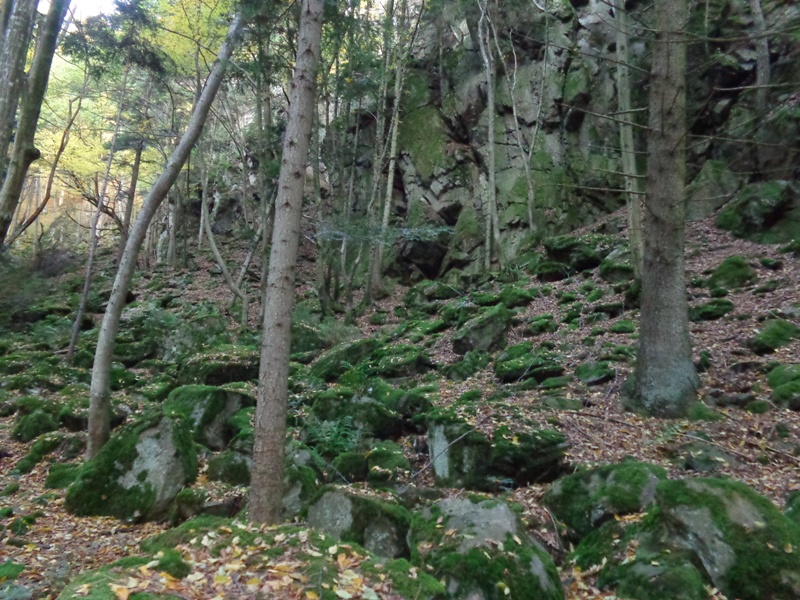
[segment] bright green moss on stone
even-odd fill
[[[748,341],[748,345],[753,352],[759,355],[763,355],[773,352],[777,349],[788,344],[800,335],[800,328],[792,323],[782,319],[773,319],[765,322],[760,332],[753,338]]]
[[[713,272],[708,281],[709,287],[714,288],[720,287],[731,288],[740,288],[753,282],[757,277],[754,270],[747,260],[740,256],[730,256],[725,259]]]
[[[28,442],[43,434],[54,431],[58,429],[58,423],[54,417],[49,413],[39,408],[29,414],[21,416],[17,421],[12,432],[12,437],[17,440],[24,442]]]

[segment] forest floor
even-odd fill
[[[561,430],[569,441],[568,461],[577,466],[615,463],[628,456],[664,466],[674,478],[708,475],[687,469],[685,461],[675,459],[679,447],[703,437],[726,455],[713,474],[745,482],[781,507],[790,491],[800,490],[800,413],[772,405],[763,414],[731,406],[715,406],[715,398],[734,395],[752,400],[770,401],[770,390],[765,377],[767,363],[800,364],[800,344],[792,343],[763,358],[748,351],[744,343],[759,329],[760,320],[779,309],[790,310],[800,299],[800,264],[791,255],[779,253],[778,248],[738,240],[716,229],[708,220],[690,224],[687,233],[687,282],[704,277],[730,255],[741,255],[758,268],[758,282],[729,294],[735,310],[723,319],[691,323],[691,335],[697,358],[702,350],[711,353],[711,367],[701,375],[701,394],[713,415],[711,419],[672,421],[639,417],[620,408],[619,391],[631,368],[626,362],[615,363],[616,378],[599,386],[586,387],[575,381],[561,395],[582,400],[583,410],[542,410],[538,390],[519,391],[505,401],[534,422]],[[48,463],[42,462],[26,475],[11,474],[12,468],[25,454],[30,446],[10,439],[13,417],[0,418],[0,492],[18,484],[19,491],[0,498],[0,508],[11,506],[16,514],[37,515],[19,534],[7,530],[0,535],[0,569],[6,560],[26,565],[16,583],[35,591],[34,598],[55,598],[65,583],[79,573],[137,553],[139,542],[165,529],[167,525],[154,523],[124,523],[111,518],[75,517],[63,509],[63,492],[44,489]],[[532,532],[559,561],[569,552],[555,522],[540,502],[548,484],[534,485],[514,490],[509,497],[524,506],[524,517]],[[563,348],[571,348],[568,359],[573,365],[595,359],[601,342],[631,343],[631,335],[603,332],[592,346],[584,344],[594,324],[586,324],[576,329],[547,334]],[[488,398],[499,386],[490,368],[461,383],[441,379],[437,403],[448,404],[467,390],[481,389]],[[196,298],[213,299],[226,304],[231,297],[217,276],[210,274],[208,258],[195,257],[199,268],[187,293]],[[568,600],[615,598],[594,588],[593,573],[582,573],[565,562],[561,571]],[[535,299],[519,316],[525,321],[536,314],[559,314],[558,292],[575,291],[585,280],[552,283],[555,293]],[[510,417],[488,401],[478,407],[477,414],[467,416],[478,429],[489,432]],[[390,316],[384,328],[398,325],[393,308],[402,303],[405,288],[398,286],[375,307]],[[436,364],[450,364],[456,359],[447,333],[429,349]],[[420,472],[416,482],[419,486],[432,481],[425,455],[411,454],[412,463]],[[692,305],[709,300],[707,288],[689,286],[688,291]],[[367,336],[380,327],[369,323],[369,313],[357,323]],[[779,281],[772,291],[754,294],[757,285],[772,280]],[[777,271],[758,266],[764,257],[782,262]],[[313,262],[305,260],[302,273],[313,279]],[[203,598],[187,591],[172,590],[176,597]],[[508,343],[522,342],[522,334],[513,330]],[[620,317],[636,319],[635,312]],[[396,597],[387,592],[378,597]],[[253,306],[252,322],[258,309]]]

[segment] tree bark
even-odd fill
[[[40,151],[34,147],[34,139],[59,34],[71,0],[52,0],[43,26],[39,31],[36,48],[24,92],[24,102],[19,113],[19,122],[15,137],[11,156],[3,185],[0,191],[0,245],[4,244],[17,207],[28,169],[31,163],[40,157]]]
[[[625,0],[615,0],[617,72],[617,85],[618,107],[620,115],[620,139],[622,170],[624,174],[624,183],[627,194],[628,224],[628,236],[631,255],[631,261],[636,279],[641,279],[643,268],[643,248],[641,202],[639,179],[634,142],[631,105],[630,63],[629,41],[630,37],[628,15],[625,8]]]
[[[256,415],[252,481],[249,502],[249,516],[254,522],[277,523],[281,518],[284,485],[283,476],[284,451],[286,432],[286,409],[288,393],[288,370],[291,336],[291,318],[295,289],[295,268],[299,242],[305,165],[308,153],[315,102],[316,69],[320,53],[323,0],[302,0],[296,66],[293,77],[289,113],[283,147],[275,212],[275,221],[264,312],[258,398]]]
[[[110,436],[110,397],[109,380],[113,349],[126,296],[135,269],[139,251],[153,217],[179,175],[183,165],[201,133],[212,104],[223,78],[233,51],[238,43],[243,25],[242,17],[237,14],[232,21],[226,38],[218,54],[217,59],[208,77],[201,96],[194,108],[191,119],[179,143],[172,153],[164,170],[150,190],[132,228],[120,262],[100,330],[95,354],[90,391],[89,426],[86,457],[90,459],[95,457]]]
[[[640,336],[631,407],[653,416],[671,418],[683,416],[694,401],[699,383],[692,359],[684,269],[686,100],[686,37],[682,29],[687,21],[687,0],[655,3],[655,39],[650,83],[647,197],[644,220],[645,232],[640,325]]]
[[[10,146],[18,102],[25,82],[24,71],[28,49],[30,44],[38,2],[37,0],[4,0],[3,5],[3,27],[2,48],[0,48],[0,175],[6,171],[8,151]]]
[[[769,86],[771,77],[770,52],[769,41],[765,19],[761,0],[748,0],[754,18],[755,32],[756,33],[755,44],[757,53],[756,92],[756,106],[759,114],[759,118],[764,118],[767,110]]]

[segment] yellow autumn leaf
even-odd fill
[[[130,593],[129,589],[127,587],[114,584],[109,584],[109,587],[115,595],[118,600],[128,600]]]
[[[224,585],[230,583],[230,578],[226,575],[222,574],[219,574],[215,575],[213,580],[215,584],[219,584]]]
[[[305,592],[307,600],[319,600],[319,595],[314,591],[309,590]]]
[[[337,545],[333,545],[328,548],[328,553],[331,555],[336,555],[338,551],[338,547]]]

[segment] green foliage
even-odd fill
[[[771,319],[766,322],[759,333],[748,341],[748,345],[753,352],[760,355],[767,354],[773,352],[777,349],[788,344],[800,335],[800,328],[792,323],[782,319]]]
[[[44,434],[37,439],[28,452],[15,466],[15,470],[21,473],[29,473],[43,458],[54,450],[62,443],[64,436],[60,434],[54,434],[52,435]]]
[[[81,465],[77,464],[53,463],[50,468],[45,483],[45,488],[50,489],[62,489],[66,488],[74,482],[80,471]]]
[[[323,456],[336,456],[354,450],[360,442],[362,437],[362,430],[355,423],[353,417],[348,415],[335,420],[309,420],[306,424],[307,443],[314,448]]]
[[[733,310],[734,306],[732,301],[722,298],[716,298],[704,304],[689,309],[689,317],[690,321],[704,321],[720,319]]]
[[[16,579],[25,569],[25,565],[16,563],[10,560],[0,563],[0,582]]]

